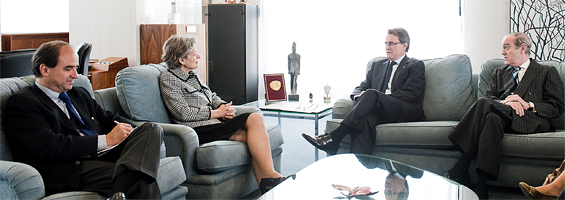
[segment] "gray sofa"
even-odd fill
[[[424,109],[427,120],[420,122],[394,123],[377,125],[377,139],[373,155],[392,159],[439,174],[443,174],[452,167],[461,155],[454,147],[448,138],[448,136],[471,105],[479,98],[483,96],[491,80],[491,73],[496,67],[504,65],[504,60],[500,59],[489,60],[483,64],[479,74],[472,74],[471,65],[469,59],[466,55],[452,55],[442,58],[423,60],[426,68],[426,82],[424,102]],[[536,185],[541,185],[547,175],[560,165],[565,156],[565,142],[564,115],[559,118],[552,120],[552,124],[557,130],[552,132],[523,135],[506,134],[503,141],[504,145],[499,180],[488,184],[509,187],[518,187],[518,183],[522,181]],[[352,108],[353,102],[349,99],[339,99],[333,106],[333,119],[327,121],[326,134],[335,129]],[[560,75],[561,79],[565,81],[565,62],[547,61],[541,61],[542,64],[555,66]],[[349,153],[350,140],[348,135],[340,145],[339,153]],[[472,181],[476,181],[474,163],[473,161],[470,170]],[[369,62],[367,68],[371,66],[372,62],[385,58],[375,58]]]
[[[165,136],[165,142],[167,149],[167,156],[179,156],[185,169],[187,180],[182,184],[188,188],[187,199],[239,199],[257,190],[258,187],[251,168],[251,158],[247,147],[244,143],[233,141],[217,141],[199,145],[198,138],[193,129],[189,127],[172,123],[160,96],[160,90],[158,84],[158,78],[163,71],[167,70],[165,64],[152,64],[125,68],[119,72],[116,78],[116,87],[94,91],[96,101],[106,109],[120,112],[124,116],[137,121],[150,121],[168,125],[183,132],[183,134],[172,136]],[[275,170],[280,172],[280,166],[283,140],[280,128],[276,125],[265,125],[268,132]],[[261,112],[255,107],[236,106],[236,114],[252,112]]]
[[[9,144],[5,139],[4,126],[2,119],[10,116],[4,116],[4,105],[9,96],[18,91],[22,88],[33,84],[35,80],[34,75],[18,78],[0,78],[0,106],[1,104],[0,123],[1,134],[0,141],[0,199],[98,199],[104,199],[104,197],[92,192],[84,192],[80,191],[55,194],[45,197],[45,188],[41,176],[36,169],[24,163],[14,162]],[[188,190],[185,186],[179,185],[186,180],[186,176],[184,172],[181,160],[178,156],[166,157],[166,146],[162,144],[161,151],[161,157],[157,180],[163,199],[177,199],[184,198]],[[81,75],[75,82],[75,86],[85,87],[93,96],[92,87],[87,77]],[[162,125],[165,132],[165,137],[178,134],[165,125]]]

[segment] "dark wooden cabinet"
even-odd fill
[[[242,4],[209,4],[207,16],[208,28],[208,84],[212,91],[216,92],[221,98],[227,101],[232,101],[234,105],[238,105],[257,100],[258,94],[258,10],[258,5]]]

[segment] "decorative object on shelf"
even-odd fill
[[[309,102],[312,103],[313,101],[313,95],[311,92],[309,95]]]
[[[324,87],[324,91],[326,95],[326,97],[324,97],[324,101],[326,102],[327,101],[331,101],[331,97],[329,97],[330,89],[331,91],[331,86],[328,84],[327,83]]]
[[[296,44],[297,43],[293,42],[292,49],[292,53],[288,55],[288,73],[290,74],[291,78],[290,82],[291,86],[291,93],[289,96],[289,100],[294,100],[298,101],[299,100],[299,96],[297,93],[297,77],[300,73],[300,55],[296,53]]]
[[[285,87],[284,74],[282,73],[278,73],[276,74],[264,74],[265,92],[266,92],[265,97],[267,102],[280,101],[286,101],[287,99],[286,91]]]
[[[533,43],[532,52],[535,60],[552,60],[565,61],[565,49],[563,45],[563,42],[565,38],[565,22],[564,24],[565,14],[563,11],[565,8],[565,1],[561,0],[529,1],[517,0],[511,0],[511,13],[510,20],[511,32],[523,32],[531,38]]]
[[[168,13],[168,23],[171,24],[180,24],[181,20],[181,13],[178,13],[177,10],[177,5],[176,0],[171,0],[171,13]]]

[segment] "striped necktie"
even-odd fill
[[[514,67],[514,71],[512,73],[514,77],[517,84],[519,84],[519,72],[521,69],[521,67]]]

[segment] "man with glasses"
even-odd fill
[[[303,137],[314,146],[330,154],[336,154],[339,148],[339,143],[347,134],[351,134],[351,141],[350,152],[352,153],[372,155],[376,139],[376,126],[385,123],[417,121],[424,119],[423,102],[425,83],[425,70],[423,61],[413,58],[409,58],[406,54],[410,46],[410,39],[406,30],[402,28],[389,29],[384,45],[386,49],[386,59],[370,62],[371,68],[368,72],[364,81],[356,87],[350,97],[354,101],[355,105],[342,122],[339,127],[330,133],[314,137],[303,133]]]

